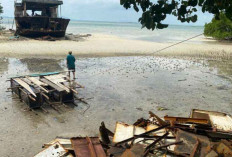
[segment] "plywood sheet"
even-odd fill
[[[137,127],[133,125],[129,125],[124,123],[118,122],[116,124],[115,134],[114,135],[113,142],[116,143],[123,141],[132,137],[135,135],[139,135],[140,134],[145,133],[145,129],[141,128],[142,127]],[[135,140],[135,143],[142,140],[142,138],[140,138]]]
[[[62,145],[58,142],[55,143],[49,147],[43,150],[43,151],[33,157],[60,157],[66,154],[67,152],[68,151],[64,149]]]

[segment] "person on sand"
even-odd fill
[[[69,79],[70,77],[70,71],[74,72],[73,73],[73,78],[75,81],[75,63],[76,59],[75,58],[72,54],[72,51],[70,51],[67,57],[67,66],[69,71],[68,74]]]

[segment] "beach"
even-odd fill
[[[181,26],[179,25],[175,26],[170,25],[167,29],[150,31],[152,30],[141,29],[140,23],[124,23],[102,22],[80,21],[71,21],[67,30],[67,35],[91,35],[76,41],[60,39],[53,41],[44,41],[20,37],[20,39],[12,39],[13,35],[14,34],[6,33],[5,37],[0,37],[0,57],[14,57],[18,58],[23,57],[51,57],[62,58],[66,55],[68,51],[73,51],[74,54],[79,57],[96,57],[119,56],[132,56],[143,55],[166,56],[208,57],[216,57],[230,58],[232,54],[232,44],[230,43],[217,41],[206,37],[202,34],[204,30],[204,26]],[[9,29],[11,26],[5,18],[5,27]],[[185,41],[185,40],[192,38],[191,40]]]
[[[222,43],[208,39],[206,39],[202,36],[197,38],[203,43],[190,42],[182,43],[166,49],[163,49],[179,42],[160,43],[148,41],[135,40],[122,38],[115,36],[111,35],[99,34],[93,34],[90,36],[83,39],[85,40],[79,41],[60,40],[58,41],[42,41],[30,39],[22,41],[16,41],[2,40],[0,43],[0,57],[13,57],[18,58],[27,57],[31,58],[36,57],[54,57],[60,58],[65,57],[68,51],[73,51],[74,55],[78,57],[92,57],[123,56],[151,55],[158,56],[178,56],[201,57],[232,57],[232,44],[226,43]]]
[[[232,44],[213,40],[200,36],[180,44],[181,41],[202,33],[202,27],[172,28],[176,31],[168,30],[154,36],[146,31],[144,37],[134,24],[114,24],[104,23],[104,28],[98,28],[101,23],[80,23],[77,27],[74,21],[68,30],[67,35],[72,36],[76,34],[84,35],[75,41],[63,38],[50,41],[40,39],[12,38],[12,34],[0,35],[0,101],[0,123],[1,127],[0,134],[0,144],[5,146],[0,148],[1,156],[31,157],[41,151],[41,146],[57,137],[63,137],[67,138],[81,136],[98,136],[100,123],[104,121],[107,128],[113,131],[117,121],[131,123],[142,117],[148,118],[148,112],[151,111],[161,117],[166,115],[184,117],[189,117],[189,112],[194,109],[210,110],[230,114],[232,110]],[[44,113],[41,109],[32,111],[13,94],[5,91],[10,87],[9,78],[15,76],[67,70],[65,58],[69,50],[76,56],[76,68],[77,82],[84,86],[84,89],[78,89],[79,96],[85,99],[88,104],[77,101],[78,106],[62,106],[58,112],[48,106],[44,106],[49,113]],[[122,32],[113,28],[122,28]],[[134,31],[128,33],[128,28]],[[169,35],[171,31],[176,36]],[[162,111],[158,108],[166,108]],[[77,31],[82,28],[81,32]]]

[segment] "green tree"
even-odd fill
[[[211,22],[207,24],[205,24],[205,27],[204,32],[205,36],[209,36],[214,38],[217,39],[221,40],[228,39],[226,40],[230,39],[231,41],[232,37],[232,21],[223,13],[222,12],[219,16],[220,20],[216,20],[216,18],[213,18]]]
[[[1,2],[0,5],[0,14],[1,15],[3,12],[3,7],[1,6]],[[0,26],[0,30],[4,29],[3,28],[2,26],[1,28],[1,25],[0,24]],[[1,23],[2,17],[0,16],[0,21],[0,23],[1,24]]]
[[[196,22],[198,18],[198,17],[196,13],[200,9],[203,13],[208,12],[214,14],[216,19],[219,19],[220,11],[224,11],[226,16],[230,19],[232,20],[232,0],[120,0],[120,4],[122,5],[127,9],[133,7],[135,11],[140,12],[138,11],[142,11],[142,15],[140,19],[139,17],[139,21],[142,25],[142,28],[145,27],[148,29],[161,29],[166,28],[169,26],[165,24],[163,24],[163,20],[165,20],[167,16],[168,15],[172,15],[176,16],[178,21],[185,22]]]

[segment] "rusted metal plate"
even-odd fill
[[[63,156],[68,153],[68,151],[64,149],[62,145],[58,142],[55,143],[49,147],[43,150],[43,151],[33,157],[59,157]]]
[[[217,152],[221,155],[226,156],[230,157],[228,156],[232,156],[232,143],[225,140],[222,140],[220,144],[218,145],[217,150]]]
[[[210,122],[213,128],[214,127],[216,130],[221,131],[228,132],[232,132],[232,118],[231,116],[224,113],[211,111],[207,111],[201,110],[193,109],[191,115],[192,118],[198,118],[199,116],[203,117],[202,116],[208,115]]]
[[[145,151],[145,149],[143,145],[138,144],[134,145],[131,149],[126,149],[126,151],[120,156],[123,157],[142,157]]]
[[[83,138],[79,137],[77,138],[73,138],[71,139],[72,145],[74,149],[75,155],[79,157],[106,157],[106,155],[102,147],[102,146],[98,137],[94,137],[88,138],[90,137]]]
[[[192,118],[177,117],[172,117],[166,116],[163,118],[167,121],[169,121],[181,123],[190,123],[203,124],[207,124],[210,122],[206,119]]]
[[[208,138],[209,137],[194,134],[190,133],[180,130],[177,131],[176,140],[179,141],[184,141],[180,144],[175,146],[174,152],[179,155],[188,154],[186,155],[194,154],[194,156],[200,157],[204,157],[210,152],[211,148],[210,142]],[[200,144],[197,144],[198,143]]]

